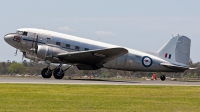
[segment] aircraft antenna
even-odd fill
[[[45,30],[50,27],[45,27],[43,29]]]

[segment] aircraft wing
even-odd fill
[[[123,55],[128,53],[128,50],[124,48],[111,48],[107,49],[96,50],[80,51],[74,52],[62,53],[58,54],[57,57],[64,60],[69,62],[83,64],[94,65],[98,63],[105,63],[117,58]]]
[[[161,65],[172,69],[184,70],[191,69],[198,69],[196,68],[191,68],[187,66],[184,66],[176,65],[169,63],[161,63]]]

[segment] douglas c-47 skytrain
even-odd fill
[[[174,37],[166,44],[155,53],[148,53],[135,50],[123,47],[100,42],[69,35],[55,32],[41,29],[28,28],[17,29],[16,33],[12,33],[6,34],[4,38],[7,43],[15,48],[20,50],[26,58],[36,61],[44,61],[47,63],[47,67],[42,70],[41,74],[43,78],[49,78],[53,75],[57,79],[61,79],[64,77],[64,73],[68,68],[64,70],[62,68],[62,64],[67,64],[75,66],[80,70],[94,70],[102,68],[121,70],[132,71],[162,72],[183,72],[189,68],[190,52],[190,47],[191,41],[188,37],[184,36],[179,36]],[[50,68],[50,63],[59,63],[59,66],[52,70]],[[165,76],[160,74],[160,78],[163,82],[165,80]]]

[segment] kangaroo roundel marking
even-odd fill
[[[19,43],[21,39],[19,36],[14,36],[13,41],[15,41]]]
[[[153,61],[152,60],[150,57],[146,56],[145,55],[142,59],[142,63],[144,67],[150,67],[151,66]]]

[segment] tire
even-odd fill
[[[50,78],[52,75],[52,71],[50,69],[48,74],[47,75],[48,68],[44,68],[41,72],[42,77],[45,78]]]
[[[53,74],[55,79],[62,79],[64,77],[64,73],[63,69],[61,74],[59,74],[60,68],[59,68],[55,70]]]
[[[164,81],[166,77],[163,75],[161,75],[160,78],[163,82]]]

